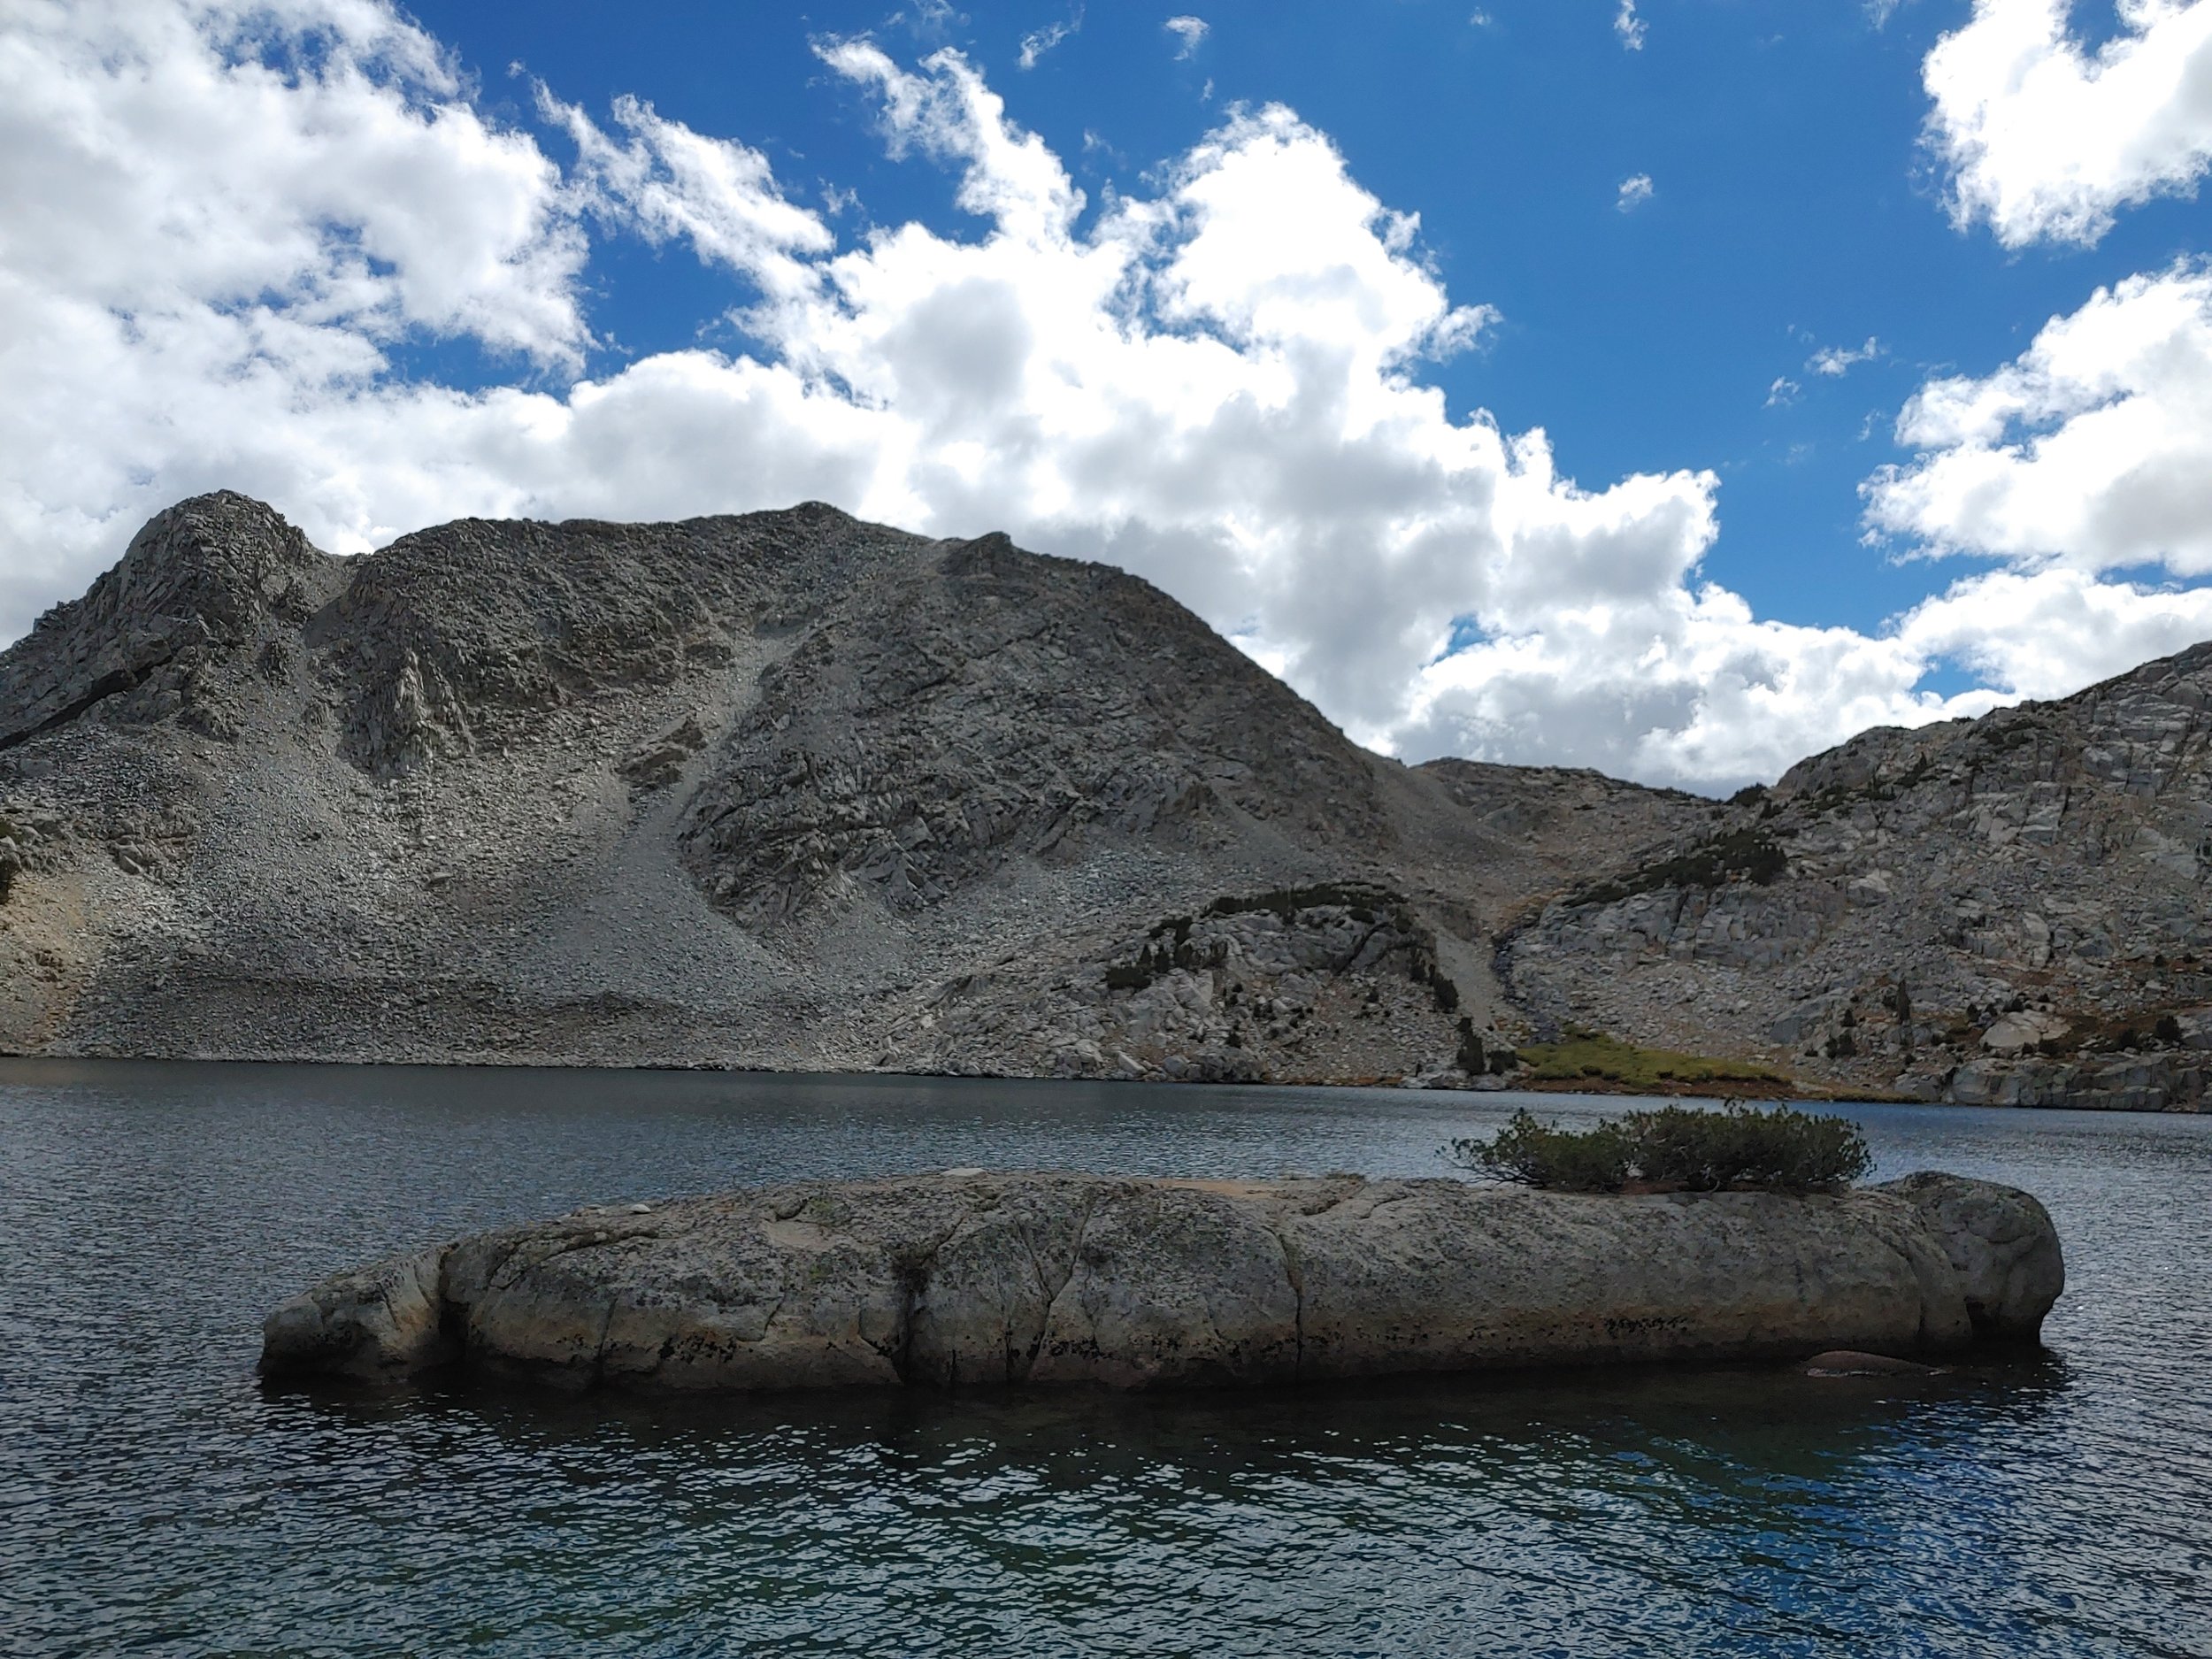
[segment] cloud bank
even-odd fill
[[[932,534],[1005,529],[1035,549],[1110,560],[1160,583],[1302,689],[1357,738],[1396,751],[1590,764],[1654,780],[1727,789],[1870,724],[1978,711],[2009,695],[2061,691],[2212,630],[2202,592],[2164,588],[2212,553],[2169,532],[2123,466],[2077,466],[2061,439],[2171,420],[2172,511],[2181,512],[2207,418],[2202,271],[2190,266],[2096,298],[1996,374],[1926,387],[1900,428],[1921,458],[1869,486],[1874,528],[1990,560],[1877,635],[1765,621],[1699,570],[1718,529],[1717,478],[1692,470],[1584,486],[1558,473],[1547,435],[1452,411],[1425,373],[1481,342],[1495,314],[1452,298],[1419,246],[1419,223],[1363,190],[1328,138],[1282,107],[1237,110],[1134,196],[1093,204],[959,53],[903,65],[866,39],[823,42],[826,69],[872,107],[887,149],[946,169],[966,234],[900,223],[842,243],[820,215],[786,196],[760,152],[618,98],[603,119],[544,90],[541,139],[491,123],[436,43],[375,0],[173,4],[18,0],[0,25],[0,638],[81,588],[149,513],[194,490],[228,485],[269,498],[333,551],[357,551],[456,514],[664,518],[822,500]],[[587,288],[592,248],[618,236],[684,250],[726,278],[745,349],[661,351],[595,375]],[[471,387],[407,366],[424,341],[475,351],[499,372]],[[1941,660],[1982,674],[1984,687],[1947,699],[1916,687]]]

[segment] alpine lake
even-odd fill
[[[254,1376],[261,1317],[280,1299],[333,1270],[503,1220],[772,1180],[975,1166],[1230,1176],[1336,1171],[1442,1174],[1448,1139],[1494,1131],[1518,1106],[1576,1123],[1630,1103],[1568,1096],[772,1075],[0,1061],[0,1655],[2212,1655],[2212,1118],[1837,1106],[1864,1126],[1883,1178],[1933,1167],[2024,1187],[2047,1202],[2065,1243],[2069,1281],[2038,1355],[1970,1363],[1933,1377],[1817,1379],[1775,1368],[1469,1376],[1246,1393],[884,1393],[680,1401],[459,1388],[271,1390]]]

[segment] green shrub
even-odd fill
[[[1631,1176],[1632,1148],[1622,1125],[1606,1122],[1589,1131],[1571,1131],[1541,1124],[1527,1110],[1520,1110],[1493,1140],[1457,1139],[1446,1148],[1446,1156],[1455,1164],[1500,1179],[1555,1190],[1593,1192],[1618,1190]]]
[[[1551,1190],[1617,1193],[1633,1181],[1656,1190],[1707,1191],[1747,1188],[1801,1192],[1843,1186],[1869,1173],[1874,1162],[1861,1131],[1848,1120],[1778,1107],[1762,1110],[1732,1102],[1718,1112],[1674,1106],[1635,1112],[1582,1132],[1546,1125],[1524,1109],[1494,1138],[1455,1140],[1444,1151],[1448,1161],[1486,1175]]]
[[[1640,1178],[1655,1185],[1698,1191],[1747,1187],[1799,1191],[1845,1184],[1864,1176],[1872,1168],[1872,1156],[1858,1127],[1845,1118],[1808,1113],[1784,1107],[1757,1110],[1732,1102],[1720,1113],[1674,1106],[1632,1114],[1629,1121]]]
[[[1716,888],[1737,881],[1769,886],[1788,872],[1787,852],[1774,836],[1756,828],[1742,828],[1711,837],[1685,852],[1568,894],[1563,902],[1570,905],[1609,904],[1632,896],[1668,887]]]

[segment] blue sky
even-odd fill
[[[1858,485],[1877,465],[1904,457],[1890,436],[1900,406],[1931,373],[1987,373],[2096,288],[2212,245],[2204,204],[2168,197],[2135,211],[2098,245],[2011,250],[1949,224],[1922,134],[1921,60],[1967,6],[1920,0],[1882,19],[1853,0],[1643,0],[1641,48],[1624,48],[1611,0],[1502,0],[1481,6],[1397,0],[1364,7],[1294,1],[1205,7],[1206,35],[1187,57],[1160,7],[968,4],[950,12],[853,6],[417,4],[412,14],[463,55],[518,121],[532,118],[510,65],[595,108],[626,92],[697,130],[738,137],[765,150],[795,196],[830,188],[857,193],[843,227],[918,220],[956,236],[973,227],[949,202],[941,168],[884,155],[870,100],[822,70],[812,41],[870,33],[904,55],[954,45],[986,73],[1015,120],[1045,138],[1086,190],[1142,191],[1144,175],[1187,150],[1234,104],[1286,103],[1340,147],[1356,178],[1393,209],[1420,214],[1422,244],[1457,299],[1498,306],[1504,319],[1487,347],[1432,371],[1456,408],[1488,408],[1508,430],[1544,426],[1566,472],[1594,483],[1636,472],[1709,467],[1720,472],[1723,532],[1705,565],[1767,617],[1872,629],[1950,574],[1863,545]],[[601,258],[605,286],[593,319],[632,352],[685,346],[730,300],[730,282],[674,249]],[[1861,349],[1871,338],[1883,353],[1836,378],[1808,371],[1822,348]],[[1081,19],[1022,73],[1024,42]],[[1638,175],[1654,181],[1648,201],[1620,211],[1619,185]],[[2110,11],[2082,7],[2077,30],[2112,29]],[[1770,403],[1777,378],[1801,388]]]
[[[2193,495],[2212,459],[2212,222],[2194,191],[2212,150],[2212,0],[2068,6],[2056,0],[1572,0],[1196,6],[535,6],[290,0],[269,8],[111,0],[27,9],[1,24],[0,260],[29,297],[0,315],[27,457],[0,487],[0,639],[81,583],[163,500],[221,482],[255,489],[342,552],[463,511],[637,517],[779,504],[813,493],[940,534],[1005,527],[1040,549],[1112,558],[1166,586],[1379,748],[1575,763],[1718,790],[1878,719],[1920,720],[2064,691],[2212,632],[2212,495]],[[1060,303],[1083,271],[1104,274],[1087,310]]]

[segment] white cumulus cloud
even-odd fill
[[[1877,337],[1870,336],[1858,348],[1828,347],[1816,351],[1806,363],[1807,372],[1832,378],[1840,378],[1858,365],[1876,360],[1885,354],[1885,349]]]
[[[1655,192],[1654,183],[1649,175],[1639,173],[1623,180],[1618,188],[1617,196],[1617,208],[1623,212],[1629,212],[1651,199]]]
[[[1613,27],[1625,50],[1641,50],[1646,42],[1647,25],[1637,14],[1637,0],[1619,0],[1618,9],[1615,16]]]
[[[2041,240],[2093,244],[2110,228],[2116,210],[2165,194],[2192,191],[2212,161],[2212,0],[2116,0],[2120,31],[2092,53],[2070,33],[2071,0],[1977,0],[1970,21],[1940,39],[1924,62],[1924,81],[1932,103],[1926,140],[1950,175],[1949,208],[1958,226],[1985,222],[2005,246],[2018,248]]]
[[[576,364],[588,339],[573,287],[586,249],[565,220],[560,172],[529,139],[495,129],[476,115],[437,44],[382,7],[355,0],[301,0],[236,8],[133,4],[131,0],[12,0],[0,30],[0,248],[22,305],[31,293],[65,296],[77,317],[126,311],[157,331],[211,305],[242,329],[284,334],[265,347],[311,349],[296,331],[342,330],[349,340],[390,339],[410,329],[474,339],[553,364]],[[311,39],[317,52],[281,50]]]
[[[949,171],[960,233],[902,222],[844,242],[739,139],[698,133],[626,97],[600,117],[544,91],[538,114],[574,161],[484,117],[436,42],[374,0],[43,5],[27,0],[0,15],[0,639],[85,584],[147,515],[188,492],[226,485],[268,498],[332,550],[357,551],[457,514],[660,518],[822,500],[933,534],[1006,529],[1031,548],[1113,561],[1161,584],[1289,678],[1358,738],[1402,752],[1577,762],[1659,780],[1730,787],[1872,722],[1924,720],[2078,682],[2206,626],[2203,594],[2016,547],[2002,503],[1985,523],[1961,506],[1949,468],[2039,464],[2037,447],[2096,419],[2177,419],[2202,350],[2204,274],[2193,265],[2104,296],[1999,375],[1924,388],[1905,431],[1927,453],[1869,499],[1876,523],[1999,558],[1876,634],[1769,622],[1700,571],[1718,529],[1717,477],[1694,469],[1584,484],[1559,473],[1547,434],[1448,409],[1428,369],[1481,341],[1495,313],[1454,299],[1420,243],[1418,221],[1362,188],[1329,139],[1284,108],[1237,109],[1134,195],[1088,206],[1063,164],[957,52],[904,64],[864,39],[823,42],[826,66],[871,103],[890,150]],[[599,373],[585,307],[592,247],[613,236],[686,247],[727,279],[744,348],[657,352]],[[2200,554],[2155,534],[2120,479],[2079,518],[2117,547],[2158,544],[2176,575]],[[409,366],[411,345],[445,339],[513,366],[477,390]],[[2063,346],[2111,311],[2139,349],[2092,387]],[[1938,659],[1973,665],[1984,688],[1947,700],[1916,688]],[[2161,437],[2187,480],[2186,430]]]
[[[2076,312],[2049,321],[2021,357],[1986,377],[1946,377],[1922,387],[1898,420],[1898,440],[1924,452],[1914,464],[1879,473],[1868,488],[1868,519],[1878,531],[1911,537],[1939,550],[1994,556],[2030,569],[2060,565],[2087,572],[2157,565],[2177,578],[2212,575],[2212,267],[2196,261],[2100,289]]]
[[[538,98],[544,112],[566,128],[580,154],[572,179],[570,207],[583,206],[657,244],[680,238],[689,242],[702,260],[750,275],[774,294],[812,284],[814,273],[800,256],[827,252],[834,240],[814,212],[787,203],[778,191],[765,157],[742,144],[708,138],[658,116],[650,106],[626,95],[614,99],[612,114],[625,138],[612,139],[579,106],[564,104],[541,88]]]

